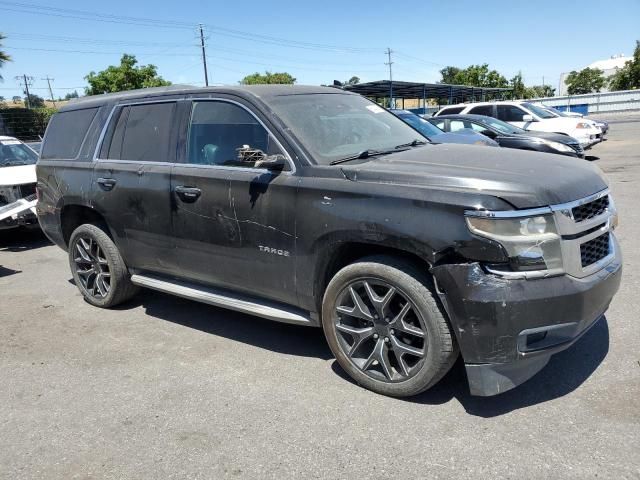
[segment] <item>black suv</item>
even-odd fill
[[[99,307],[113,307],[145,287],[280,321],[322,327],[337,361],[358,383],[374,391],[395,396],[414,395],[429,388],[444,376],[461,352],[473,395],[493,395],[515,387],[540,370],[554,353],[566,348],[602,317],[620,284],[621,254],[613,231],[617,216],[604,179],[596,166],[558,155],[538,162],[539,153],[430,143],[402,120],[361,96],[330,88],[294,86],[256,86],[203,88],[174,87],[89,97],[69,103],[53,116],[47,130],[37,168],[39,221],[47,236],[67,252],[73,278],[87,302]]]

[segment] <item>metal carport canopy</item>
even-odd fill
[[[393,98],[411,98],[415,99],[424,98],[447,98],[481,96],[489,94],[507,94],[513,90],[510,88],[501,88],[475,87],[460,85],[440,84],[398,81],[392,81]],[[371,82],[345,86],[344,89],[364,96],[373,97],[388,97],[390,92],[390,80],[380,80]]]

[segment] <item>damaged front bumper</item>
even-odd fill
[[[577,278],[566,275],[536,279],[507,279],[485,272],[478,263],[442,265],[431,269],[440,289],[440,295],[452,323],[465,364],[471,395],[490,396],[507,391],[528,380],[545,366],[552,355],[569,347],[603,316],[619,287],[621,276],[621,255],[618,247],[615,256],[609,264],[589,277]]]
[[[14,228],[20,226],[34,225],[38,223],[35,209],[37,201],[36,196],[32,195],[0,207],[0,230]]]

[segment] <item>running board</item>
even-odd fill
[[[258,303],[240,294],[233,294],[217,290],[213,288],[178,282],[170,282],[153,277],[133,274],[130,281],[136,285],[171,294],[208,304],[253,315],[280,322],[313,326],[317,323],[313,321],[308,313],[289,307],[283,307],[271,302]]]

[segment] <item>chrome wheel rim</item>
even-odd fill
[[[424,319],[412,301],[399,289],[380,279],[366,278],[351,282],[339,293],[334,312],[334,322],[339,346],[348,359],[361,371],[370,377],[383,382],[398,382],[405,381],[417,374],[424,362],[427,349],[427,332]]]
[[[88,237],[79,237],[74,246],[74,260],[76,272],[82,288],[90,295],[96,298],[105,298],[108,294],[110,290],[110,279],[111,277],[108,263],[103,251],[96,241],[92,238]]]

